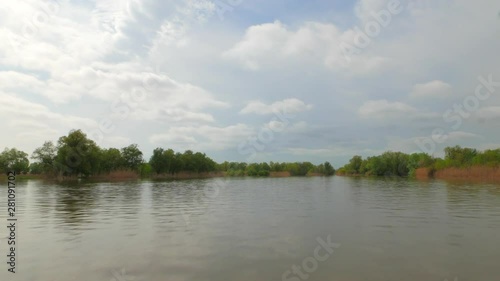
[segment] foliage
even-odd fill
[[[141,163],[139,166],[139,174],[142,178],[146,178],[150,176],[152,176],[151,175],[153,171],[151,165],[148,163]]]
[[[345,168],[348,173],[355,174],[359,174],[361,166],[363,161],[361,156],[356,155],[351,158],[348,165],[345,166]]]
[[[60,137],[58,141],[56,161],[59,167],[63,167],[67,168],[61,172],[65,175],[79,175],[88,176],[95,174],[99,171],[99,166],[100,150],[94,141],[87,138],[86,134],[79,130],[73,130],[66,136]]]
[[[363,160],[360,156],[355,156],[343,167],[338,170],[336,174],[343,175],[352,175],[397,176],[403,177],[415,175],[415,171],[420,168],[428,168],[432,172],[452,167],[457,168],[465,168],[473,166],[481,166],[500,167],[500,149],[491,150],[487,150],[483,152],[470,148],[463,148],[459,146],[444,148],[445,155],[444,159],[439,158],[435,158],[425,153],[414,153],[409,155],[401,152],[386,152],[381,155],[369,157]]]
[[[187,150],[182,153],[170,149],[156,148],[153,152],[148,162],[144,162],[142,152],[135,143],[120,149],[114,148],[101,148],[81,130],[71,130],[67,135],[59,138],[56,145],[50,141],[44,142],[42,146],[35,149],[30,157],[35,161],[30,164],[26,153],[13,149],[6,149],[0,156],[0,170],[5,171],[14,169],[18,172],[37,174],[87,177],[115,172],[123,170],[132,170],[144,177],[154,174],[175,174],[182,172],[202,173],[207,172],[223,171],[229,176],[252,176],[267,177],[273,173],[287,172],[293,176],[304,176],[314,173],[329,176],[335,175],[335,170],[329,162],[315,165],[310,162],[264,162],[260,163],[226,162],[218,164],[204,153]]]
[[[499,166],[500,162],[500,149],[497,149],[493,150],[487,150],[481,153],[477,153],[472,160],[472,164],[475,165],[493,166],[494,167]]]
[[[124,166],[129,169],[135,171],[139,170],[139,166],[143,163],[143,154],[138,148],[137,144],[132,144],[128,146],[121,149],[121,155],[123,159]]]
[[[3,174],[9,171],[13,171],[19,174],[29,172],[29,163],[28,154],[22,151],[20,151],[14,148],[10,149],[6,148],[0,155],[0,170]]]
[[[157,174],[163,174],[165,173],[174,174],[182,171],[200,173],[217,171],[218,165],[212,159],[206,156],[206,154],[198,152],[195,153],[189,149],[183,153],[175,152],[171,149],[164,150],[163,148],[155,148],[149,162],[153,171]]]
[[[377,156],[369,157],[363,160],[360,156],[354,156],[343,168],[340,172],[350,175],[362,175],[385,176],[396,176],[405,177],[409,175],[411,169],[417,169],[416,165],[420,162],[415,155],[415,164],[410,164],[410,155],[400,152],[393,152],[389,151]]]
[[[314,170],[315,173],[318,173],[327,176],[331,176],[335,174],[335,170],[331,164],[327,161],[327,162],[321,164],[317,166],[316,167]]]
[[[265,163],[252,163],[248,165],[246,174],[249,176],[256,176],[265,177],[270,175],[270,168],[269,164]]]
[[[33,175],[39,175],[43,173],[44,173],[43,167],[41,163],[36,162],[29,164],[29,173]]]
[[[108,149],[101,149],[100,152],[100,172],[103,173],[109,173],[125,168],[125,160],[120,150],[119,150],[115,148],[110,148]]]
[[[318,173],[322,175],[329,176],[334,176],[335,170],[329,162],[326,162],[317,166],[309,162],[297,162],[291,163],[281,162],[270,162],[254,163],[246,164],[248,163],[228,162],[227,161],[218,165],[219,170],[226,172],[226,176],[254,176],[265,177],[270,176],[272,172],[287,172],[294,176],[305,176],[311,173]]]
[[[472,160],[478,155],[478,151],[476,149],[468,148],[463,148],[459,146],[454,146],[456,147],[449,147],[445,148],[445,160],[448,160],[451,166],[456,167],[464,167],[469,166],[472,164]]]
[[[47,141],[40,147],[34,150],[32,154],[31,158],[37,161],[36,165],[30,167],[30,173],[51,173],[56,172],[54,166],[57,154],[57,149],[55,145],[51,141]]]

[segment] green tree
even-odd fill
[[[41,163],[35,162],[36,163],[31,163],[29,166],[29,173],[35,175],[39,175],[44,173],[44,171]]]
[[[434,159],[429,155],[425,153],[414,153],[408,156],[408,161],[407,166],[408,164],[409,175],[414,176],[415,174],[416,169],[421,168],[427,167],[431,167],[434,163]]]
[[[308,162],[296,162],[294,163],[287,163],[286,166],[286,170],[293,176],[306,176],[309,172],[314,170],[314,166],[312,163]]]
[[[362,157],[357,155],[351,158],[347,167],[346,168],[347,172],[353,174],[359,174],[360,172],[361,165],[363,161]]]
[[[486,150],[483,152],[478,152],[476,156],[473,158],[472,163],[475,165],[481,165],[492,166],[494,167],[499,165],[500,163],[500,149],[497,149],[493,150]]]
[[[156,174],[160,174],[168,172],[167,171],[167,163],[166,158],[164,154],[164,149],[162,148],[155,148],[152,155],[150,158],[149,163],[151,167],[151,168]]]
[[[132,170],[137,171],[138,171],[140,165],[144,162],[143,158],[143,154],[138,148],[137,144],[132,144],[128,146],[121,149],[121,154],[123,158],[124,164],[125,167]]]
[[[0,170],[3,172],[13,171],[19,174],[22,173],[29,173],[29,163],[28,154],[22,151],[18,150],[14,148],[10,149],[6,148],[0,155]]]
[[[452,166],[459,167],[463,167],[472,165],[472,161],[474,158],[478,153],[479,152],[475,149],[469,148],[463,148],[457,145],[458,146],[450,147],[446,147],[445,150],[445,160],[448,160]]]
[[[57,149],[55,145],[50,141],[46,141],[42,146],[34,150],[32,154],[31,158],[35,160],[39,163],[41,171],[41,172],[46,173],[56,172],[56,168],[54,165],[56,159],[57,153]]]
[[[328,161],[323,164],[324,169],[323,174],[327,176],[331,176],[335,174],[335,170],[331,164]]]
[[[144,177],[148,177],[150,176],[152,172],[152,168],[150,164],[148,163],[141,163],[139,166],[139,175],[144,178]]]
[[[100,171],[106,173],[110,173],[110,172],[118,170],[124,167],[125,163],[125,161],[120,151],[116,148],[108,148],[110,149],[105,149],[101,150],[101,160]]]
[[[86,134],[79,130],[72,130],[67,136],[63,136],[58,139],[56,162],[59,171],[66,175],[78,175],[89,176],[98,172],[100,163],[100,150],[94,141],[87,138]]]
[[[186,150],[182,155],[181,160],[182,158],[183,167],[185,171],[187,171],[192,172],[196,170],[195,164],[193,160],[193,151],[189,150]]]

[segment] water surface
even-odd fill
[[[300,267],[305,259],[313,257],[319,238],[341,244],[326,260],[317,262],[317,269],[307,274],[307,280],[351,281],[426,280],[497,280],[500,274],[500,186],[491,184],[453,184],[440,181],[421,182],[406,180],[364,179],[338,177],[318,178],[215,179],[160,182],[144,181],[113,183],[90,183],[56,184],[33,180],[18,182],[18,262],[16,275],[8,273],[6,262],[0,262],[0,280],[83,281],[129,281],[235,280],[239,281],[282,280],[283,273],[295,265]],[[6,261],[7,237],[6,184],[2,183],[0,192],[0,223],[0,256]],[[295,281],[306,279],[292,273],[285,277]]]

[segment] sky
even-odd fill
[[[346,163],[353,155],[370,156],[386,151],[423,152],[442,157],[443,147],[459,145],[481,149],[500,148],[500,3],[496,0],[342,0],[143,0],[88,1],[46,0],[21,0],[0,2],[0,147],[15,147],[30,154],[45,141],[56,141],[72,129],[81,129],[101,147],[124,147],[135,142],[148,160],[155,147],[170,148],[182,152],[188,149],[204,152],[216,161],[309,161],[315,163],[330,161],[336,168]]]

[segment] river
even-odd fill
[[[311,178],[246,178],[169,181],[138,181],[111,183],[86,182],[57,184],[35,180],[17,181],[16,274],[7,271],[7,188],[4,182],[0,190],[0,280],[45,281],[153,281],[216,280],[220,281],[303,280],[346,281],[497,280],[500,274],[500,185],[381,179],[334,177],[315,177]]]

